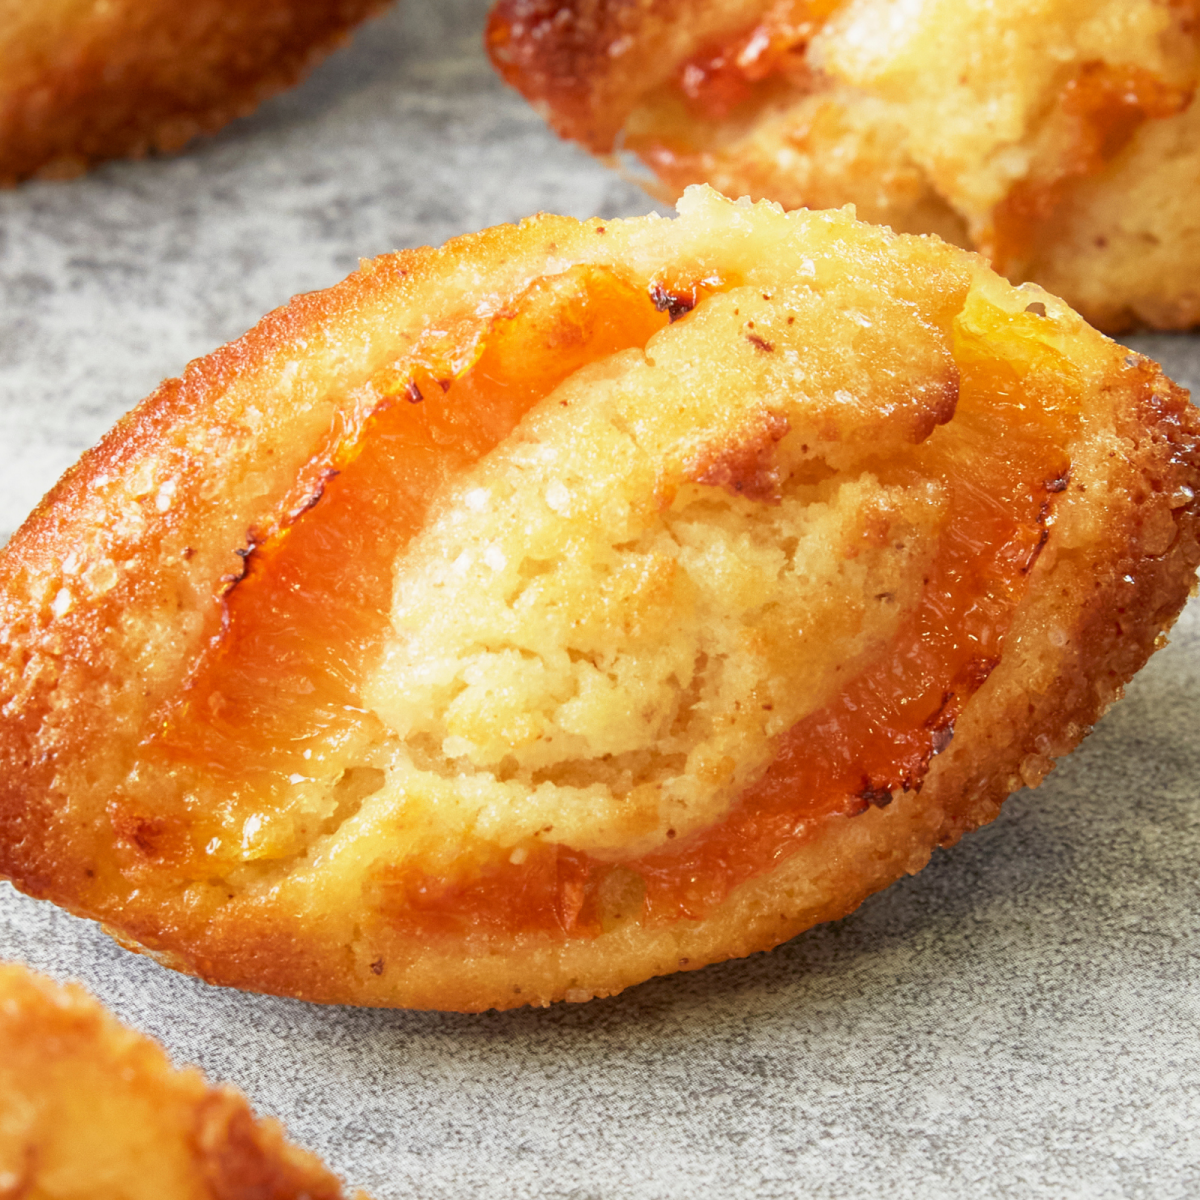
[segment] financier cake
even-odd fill
[[[627,150],[654,172],[661,197],[671,201],[686,184],[705,180],[729,194],[771,198],[788,208],[856,205],[859,217],[911,232],[930,232],[985,252],[1012,281],[1033,280],[1063,297],[1093,323],[1112,332],[1138,324],[1183,329],[1200,321],[1200,107],[1193,103],[1200,67],[1199,0],[644,0],[496,0],[488,30],[489,50],[502,75],[536,105],[557,131],[603,156]]]
[[[330,1002],[475,1010],[610,994],[647,977],[764,949],[845,912],[994,815],[1013,788],[1036,784],[1083,735],[1161,640],[1189,593],[1198,559],[1199,425],[1186,393],[1037,287],[1012,288],[978,258],[930,237],[898,236],[839,212],[791,212],[690,188],[675,220],[586,221],[547,216],[371,261],[331,290],[300,297],[159,389],[67,474],[0,555],[0,871],[25,891],[101,921],[126,945],[216,983]]]
[[[266,97],[296,82],[320,57],[337,46],[358,22],[385,6],[384,0],[161,0],[0,0],[0,186],[34,175],[52,178],[72,176],[103,159],[177,150],[196,135],[213,132],[234,118],[249,113]]]
[[[124,1026],[77,985],[60,986],[17,965],[0,963],[0,1196],[20,1200],[344,1200],[340,1184],[315,1157],[289,1143],[276,1121],[256,1119],[243,1096],[229,1086],[213,1090],[197,1070],[175,1070],[158,1044]]]

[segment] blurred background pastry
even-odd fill
[[[487,34],[491,57],[504,78],[526,95],[557,131],[602,156],[625,151],[648,168],[647,187],[670,200],[687,184],[705,180],[726,193],[818,208],[855,204],[860,218],[910,232],[929,232],[982,251],[1013,281],[1034,280],[1110,333],[1140,325],[1178,330],[1200,322],[1200,108],[1192,103],[1200,67],[1200,24],[1195,0],[914,0],[700,0],[631,4],[602,0],[497,0]]]

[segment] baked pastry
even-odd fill
[[[176,1070],[156,1042],[122,1025],[78,985],[60,986],[17,965],[0,963],[0,1197],[64,1200],[343,1200],[341,1185],[314,1156],[289,1143],[277,1121],[255,1118],[244,1097],[229,1085],[213,1090],[196,1069]]]
[[[707,0],[496,0],[488,30],[489,50],[502,75],[536,105],[559,133],[602,155],[628,150],[655,173],[649,189],[669,202],[689,183],[707,181],[730,195],[764,196],[790,208],[856,205],[859,217],[910,232],[929,232],[982,251],[1014,282],[1031,280],[1062,296],[1096,326],[1113,332],[1139,324],[1180,329],[1200,323],[1200,206],[1200,107],[1192,104],[1200,68],[1200,8],[1195,0]]]
[[[174,151],[199,134],[212,133],[235,117],[246,115],[267,97],[297,82],[319,58],[339,45],[358,22],[383,8],[387,0],[258,0],[250,5],[228,0],[103,0],[0,0],[0,186],[34,175],[46,178],[67,178],[104,159]]]
[[[606,995],[649,976],[763,949],[847,910],[995,814],[1011,789],[1038,781],[1119,693],[1184,604],[1197,562],[1197,420],[1186,393],[1036,287],[1013,289],[977,258],[932,238],[900,237],[840,214],[736,203],[697,187],[681,200],[679,220],[579,221],[548,216],[368,262],[336,288],[299,298],[156,392],[71,470],[0,555],[0,872],[26,891],[103,922],[125,944],[214,982],[331,1002],[478,1009]]]

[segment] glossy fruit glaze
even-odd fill
[[[775,762],[720,824],[642,857],[619,863],[600,861],[562,845],[534,844],[518,866],[508,851],[477,842],[450,875],[431,876],[416,863],[397,864],[380,873],[378,903],[392,924],[423,938],[483,931],[592,937],[633,914],[657,923],[705,916],[738,885],[782,861],[831,819],[849,819],[905,790],[919,788],[932,759],[949,745],[958,713],[1001,658],[1006,631],[1051,527],[1053,498],[1068,485],[1069,461],[1061,446],[1075,414],[1077,397],[1067,376],[1060,378],[1061,393],[1031,399],[1024,390],[1022,357],[1037,341],[1017,342],[1014,359],[999,359],[976,338],[964,338],[958,352],[963,385],[956,417],[901,461],[868,463],[885,483],[936,477],[951,490],[950,515],[919,607],[878,663],[849,684],[831,703],[788,731]],[[1032,332],[1043,317],[1034,312],[1011,317],[995,316],[991,334],[999,339]]]
[[[806,76],[809,72],[805,58],[808,42],[843,0],[783,0],[770,6],[752,27],[712,41],[683,63],[676,74],[674,85],[685,98],[694,114],[708,120],[720,121],[758,95],[764,82],[783,76]]]
[[[602,862],[567,847],[534,845],[520,865],[511,864],[509,851],[477,844],[451,876],[431,877],[416,864],[401,864],[382,873],[379,899],[391,923],[424,938],[484,930],[574,936],[598,936],[623,909],[658,923],[707,916],[735,887],[783,860],[829,820],[844,820],[920,785],[933,757],[948,747],[959,711],[1001,659],[1004,637],[1050,527],[1053,497],[1068,485],[1069,462],[1060,445],[1075,408],[1070,390],[1043,408],[1029,402],[1014,366],[965,351],[959,414],[902,462],[870,464],[886,482],[935,476],[950,489],[950,517],[920,605],[884,656],[827,705],[787,732],[774,763],[720,824],[625,863]],[[1032,313],[1015,319],[1015,325],[1043,319]]]
[[[784,857],[814,833],[821,818],[858,816],[870,805],[887,806],[899,793],[919,788],[934,756],[948,748],[960,710],[999,662],[1007,629],[1048,531],[1052,495],[1066,486],[1069,464],[1053,440],[1022,427],[1022,414],[1003,404],[970,411],[961,401],[959,414],[949,428],[937,432],[907,468],[878,467],[881,478],[900,483],[909,470],[941,479],[950,489],[950,516],[919,607],[880,660],[847,686],[830,704],[793,727],[783,738],[777,759],[721,825],[625,866],[645,878],[645,910],[652,919],[704,916],[738,885]]]

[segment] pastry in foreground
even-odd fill
[[[610,994],[647,977],[767,948],[854,906],[995,814],[1012,789],[1037,783],[1082,736],[1153,650],[1187,598],[1197,562],[1198,421],[1185,392],[1036,287],[1012,288],[975,257],[931,237],[897,236],[838,212],[784,211],[690,188],[676,220],[580,221],[548,216],[368,262],[338,287],[300,297],[154,393],[68,474],[0,554],[0,871],[25,891],[101,921],[125,944],[213,982],[331,1002],[476,1010]]]
[[[343,1200],[341,1185],[314,1156],[289,1143],[277,1121],[255,1118],[244,1097],[231,1087],[211,1088],[197,1069],[175,1070],[158,1043],[122,1025],[78,985],[61,986],[18,965],[0,963],[0,1197],[88,1200]]]
[[[337,47],[360,21],[383,8],[387,0],[190,0],[35,0],[0,0],[0,186],[28,177],[66,178],[101,160],[177,150],[196,135],[212,133],[236,117],[246,115],[269,96],[297,82],[320,57]]]
[[[1200,67],[1200,4],[1195,0],[701,0],[629,4],[614,0],[496,0],[488,31],[489,50],[502,75],[536,105],[557,131],[601,155],[628,150],[655,172],[658,195],[671,201],[685,185],[705,180],[725,192],[818,209],[854,203],[861,218],[911,232],[930,232],[985,252],[1012,281],[1032,280],[1063,297],[1093,323],[1112,332],[1139,324],[1179,329],[1200,323],[1200,107],[1193,103]]]

